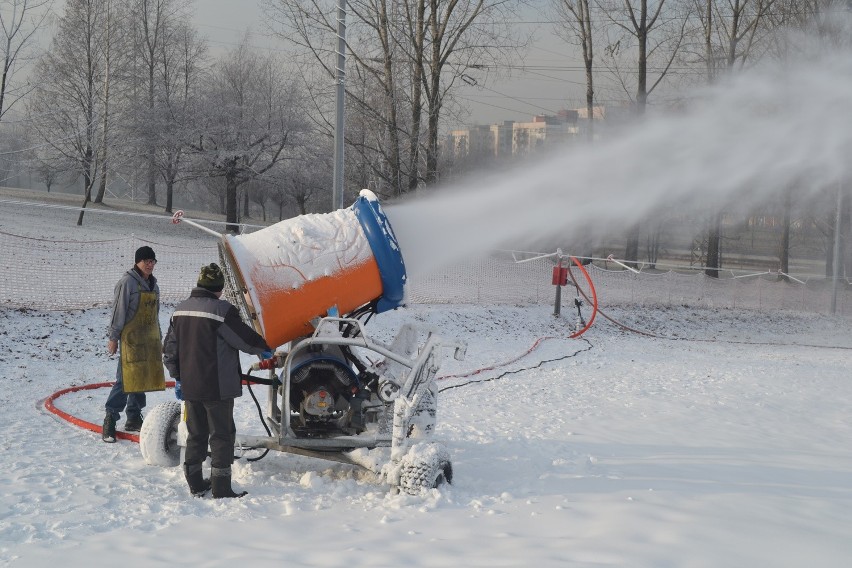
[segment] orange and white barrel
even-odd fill
[[[222,254],[238,283],[256,328],[271,346],[277,346],[313,332],[312,320],[334,312],[344,315],[370,302],[376,302],[378,312],[397,307],[404,302],[405,268],[396,239],[375,195],[365,189],[352,207],[323,214],[308,214],[289,219],[253,233],[241,235],[222,235]]]

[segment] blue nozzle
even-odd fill
[[[356,216],[359,221],[366,236],[379,270],[382,287],[382,294],[377,303],[377,313],[381,313],[401,306],[404,302],[406,277],[406,271],[400,248],[391,226],[376,197],[373,193],[367,190],[362,190],[361,194],[352,207]]]

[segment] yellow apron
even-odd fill
[[[165,378],[162,361],[162,348],[157,311],[157,294],[153,292],[140,291],[139,307],[133,318],[124,327],[121,334],[121,359],[124,390],[127,393],[161,391],[165,389]]]

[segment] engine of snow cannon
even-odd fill
[[[346,359],[352,355],[339,346],[316,344],[295,354],[290,370],[289,393],[289,405],[292,413],[299,418],[291,422],[291,427],[298,437],[349,431],[356,432],[364,426],[360,405],[352,402],[360,402],[365,395],[369,396],[365,385],[361,385],[358,377]]]

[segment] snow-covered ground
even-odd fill
[[[455,482],[421,497],[396,493],[370,473],[350,466],[273,452],[260,461],[235,463],[235,486],[250,491],[242,500],[191,498],[179,470],[146,466],[136,443],[103,444],[98,435],[66,423],[44,409],[43,398],[65,387],[111,380],[116,362],[105,354],[106,308],[67,312],[2,309],[0,335],[2,462],[0,469],[0,564],[18,566],[234,566],[426,566],[845,567],[852,563],[852,382],[850,378],[851,321],[807,314],[622,307],[607,313],[621,322],[674,340],[627,333],[602,318],[580,340],[567,339],[566,320],[552,317],[550,307],[416,306],[377,316],[367,327],[376,338],[386,340],[405,322],[421,323],[469,343],[466,361],[447,360],[441,376],[498,366],[468,377],[442,380],[437,435],[451,451]],[[107,389],[74,392],[57,399],[58,408],[99,424]],[[237,425],[241,433],[263,433],[248,393],[237,403]],[[554,337],[511,365],[498,365],[524,353],[541,337]],[[149,407],[172,396],[169,391],[149,395]],[[161,322],[165,325],[172,306],[164,306]]]
[[[404,323],[417,323],[469,344],[465,361],[447,360],[439,375],[477,374],[440,380],[438,436],[448,447],[454,470],[453,484],[419,497],[397,493],[373,474],[351,466],[273,452],[260,461],[239,460],[234,466],[235,486],[250,492],[243,500],[192,499],[179,470],[145,465],[137,443],[104,444],[98,435],[64,421],[44,409],[44,399],[61,389],[113,380],[116,361],[105,353],[106,307],[61,312],[0,307],[0,553],[0,564],[25,567],[161,566],[342,567],[486,567],[614,566],[666,568],[846,567],[852,564],[852,377],[852,320],[806,313],[623,306],[606,310],[613,319],[658,337],[624,331],[601,316],[581,339],[567,340],[572,316],[567,297],[562,319],[552,317],[552,306],[416,305],[374,317],[366,328],[373,337],[388,342]],[[0,230],[52,239],[87,240],[127,231],[132,217],[115,226],[91,223],[77,229],[66,212],[28,216],[20,208],[0,207]],[[56,400],[58,408],[99,425],[108,389],[74,391]],[[237,403],[237,427],[243,434],[264,434],[254,405],[247,392]],[[149,409],[173,396],[169,390],[149,395]],[[95,274],[92,269],[65,255],[56,261]],[[164,329],[173,306],[163,305],[161,322]],[[0,251],[0,260],[22,253],[7,247]],[[42,294],[46,278],[28,283]]]

